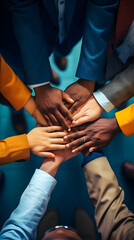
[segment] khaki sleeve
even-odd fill
[[[134,104],[133,104],[128,107],[122,110],[115,113],[116,118],[119,126],[122,131],[126,136],[130,136],[130,135],[134,134]]]
[[[11,137],[8,138],[0,141],[0,165],[11,163],[15,161],[22,160],[28,160],[30,156],[30,151],[28,142],[26,134],[22,134],[22,135]]]
[[[102,157],[94,160],[85,165],[83,168],[86,180],[89,196],[95,209],[95,217],[98,231],[101,235],[103,240],[134,240],[134,214],[130,212],[124,203],[123,204],[124,198],[124,194],[123,190],[119,186],[116,177],[110,166],[106,157]]]
[[[17,77],[13,71],[9,66],[0,55],[0,91],[3,96],[9,101],[16,110],[20,110],[25,104],[27,102],[31,95],[31,90],[28,89],[21,80]]]

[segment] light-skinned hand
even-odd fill
[[[65,131],[61,131],[61,127],[59,126],[51,126],[49,127],[38,127],[31,130],[27,135],[27,137],[29,145],[31,152],[39,156],[44,157],[51,158],[55,158],[55,155],[51,152],[48,151],[61,150],[65,149],[65,140],[62,138],[67,134]]]
[[[87,101],[87,102],[80,107],[77,111],[79,112],[75,114],[73,118],[73,124],[72,122],[71,127],[77,126],[83,124],[87,122],[91,122],[99,118],[103,112],[104,110],[98,103],[94,97],[93,94]]]
[[[65,92],[69,94],[69,95],[74,101],[74,103],[70,104],[66,104],[67,108],[69,109],[72,114],[76,111],[77,111],[77,109],[87,101],[92,94],[94,89],[95,81],[92,81],[80,79],[79,80],[72,84],[66,88]]]

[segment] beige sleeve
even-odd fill
[[[124,198],[124,194],[123,190],[119,187],[118,182],[115,175],[110,166],[106,157],[101,157],[90,162],[84,166],[83,170],[85,175],[89,196],[95,209],[95,217],[98,231],[101,235],[103,240],[134,240],[134,213],[130,212],[124,203],[123,204]]]

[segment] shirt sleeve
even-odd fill
[[[36,230],[39,223],[46,210],[48,202],[49,202],[50,196],[56,184],[56,180],[51,176],[45,172],[37,169],[34,174],[29,184],[24,192],[21,197],[20,202],[18,206],[12,213],[8,220],[5,223],[0,234],[0,239],[4,239],[9,240],[7,239],[20,240],[24,239],[27,240],[32,239],[32,240],[36,239]]]
[[[133,104],[128,107],[122,110],[115,113],[115,116],[117,120],[118,124],[122,131],[126,136],[130,136],[130,135],[134,134],[134,104]]]
[[[93,93],[94,96],[97,101],[106,112],[109,112],[115,107],[103,93],[99,90],[98,91]]]
[[[21,135],[10,137],[0,141],[0,165],[12,163],[12,162],[20,160],[28,160],[30,156],[30,151],[28,142],[26,134],[23,134]]]
[[[1,56],[0,58],[0,91],[5,98],[9,101],[16,110],[20,110],[25,104],[27,102],[31,95],[31,92],[17,76],[9,66],[4,60]]]

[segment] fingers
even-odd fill
[[[60,138],[66,136],[68,134],[65,132],[55,132],[53,133],[49,133],[48,137],[49,136],[51,138]]]
[[[61,150],[66,149],[65,145],[53,144],[51,144],[51,150]]]
[[[69,148],[74,149],[75,147],[75,149],[82,145],[84,142],[84,138],[82,135],[82,137],[78,139],[73,141],[70,143],[66,144],[66,147]],[[86,138],[86,140],[87,140],[87,139]]]
[[[100,143],[100,145],[92,147],[89,148],[89,153],[91,153],[91,152],[99,150],[99,149],[104,147],[103,143],[102,146]]]
[[[73,153],[80,152],[84,151],[84,150],[93,146],[94,144],[94,142],[90,141],[88,142],[87,142],[76,148],[72,150]]]
[[[59,125],[59,122],[58,121],[53,114],[49,113],[48,116],[52,124],[52,125],[57,126]]]
[[[81,125],[89,121],[89,118],[87,116],[83,116],[85,117],[82,117],[77,120],[73,120],[72,125],[71,123],[70,127],[73,127]]]
[[[70,142],[75,139],[77,139],[85,135],[85,131],[83,130],[81,131],[70,134],[69,135],[64,137],[64,139],[69,141]]]
[[[55,158],[55,154],[54,154],[50,152],[39,152],[37,155],[41,157],[44,157],[54,159]]]
[[[61,113],[63,114],[64,118],[69,120],[71,123],[73,120],[73,116],[72,115],[65,105],[61,105],[60,108]]]
[[[63,128],[60,126],[51,126],[47,127],[44,127],[42,128],[44,131],[49,133],[61,130]],[[56,133],[55,132],[55,134],[56,134]]]
[[[53,140],[53,138],[50,140],[51,144],[65,144],[65,140],[62,138],[54,138]]]
[[[64,100],[69,103],[72,104],[74,103],[74,101],[70,96],[70,95],[65,92],[62,92],[62,94],[63,100]]]
[[[75,101],[75,103],[71,106],[69,110],[70,110],[71,114],[73,114],[76,110],[77,112],[77,110],[80,105],[80,101]]]
[[[62,127],[67,130],[71,128],[70,127],[66,120],[65,119],[59,111],[57,111],[56,110],[55,115],[59,122]]]
[[[43,114],[43,116],[47,123],[47,125],[52,126],[52,124],[48,116],[46,115],[48,114]]]

